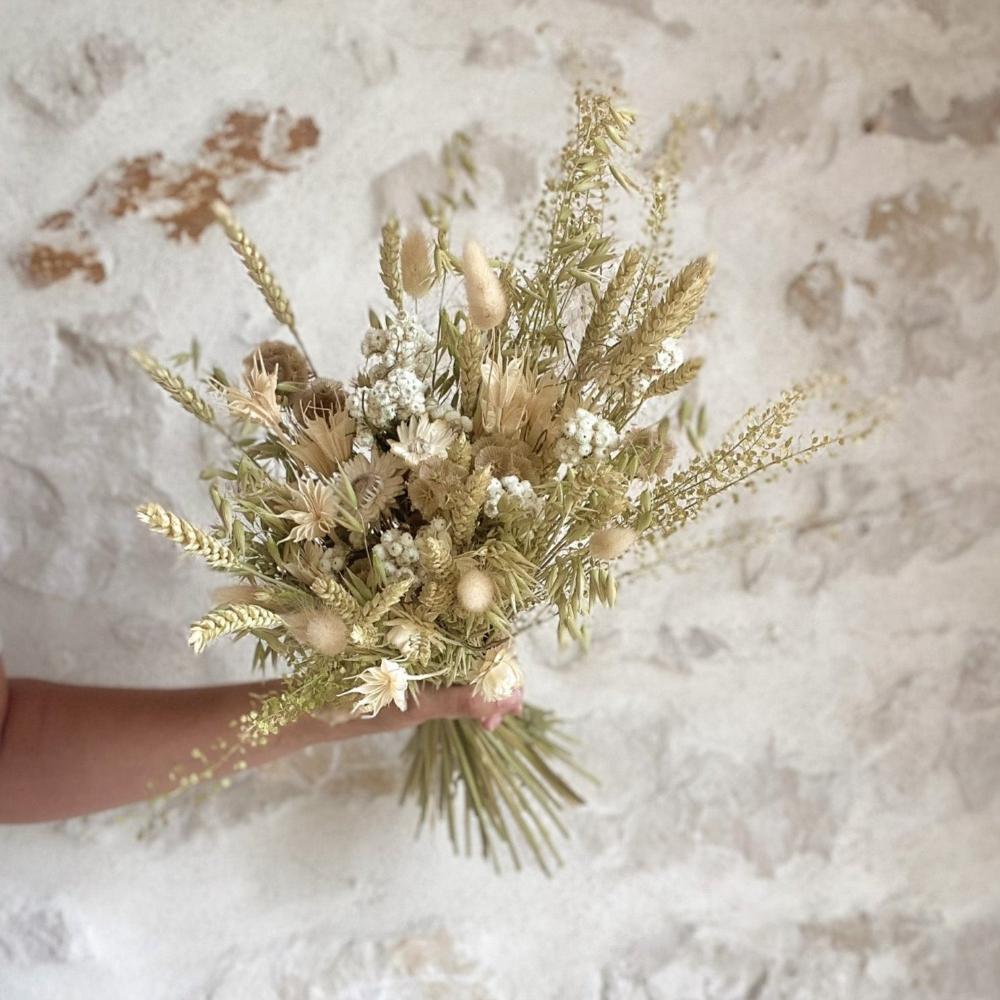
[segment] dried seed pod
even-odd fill
[[[506,295],[499,279],[492,269],[484,252],[477,242],[471,240],[466,242],[463,253],[463,269],[465,277],[469,319],[480,329],[489,330],[499,325],[507,315],[508,304]]]
[[[418,228],[410,231],[402,241],[401,252],[401,278],[404,291],[415,298],[420,298],[430,290],[434,281],[434,269],[430,257],[428,243]]]
[[[480,569],[469,569],[460,578],[457,585],[457,597],[459,605],[466,611],[472,613],[483,613],[491,608],[495,594],[495,587],[489,576]]]
[[[635,532],[629,528],[613,526],[599,530],[592,535],[590,541],[590,550],[593,557],[600,560],[611,561],[618,559],[633,545],[637,537]]]
[[[326,656],[337,656],[346,648],[348,637],[347,628],[341,616],[331,609],[314,609],[285,615],[284,619],[293,636],[304,645],[309,647]]]

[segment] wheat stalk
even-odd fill
[[[384,618],[392,608],[398,604],[413,585],[415,581],[412,576],[406,575],[390,582],[367,603],[362,610],[362,623],[367,625],[374,624]]]
[[[131,357],[155,383],[188,412],[206,424],[215,426],[215,414],[210,404],[204,399],[178,375],[141,349],[134,349],[129,352]]]
[[[358,622],[362,616],[362,606],[354,596],[338,581],[328,576],[319,576],[311,583],[311,590],[326,604],[333,608],[348,625]]]
[[[585,376],[586,372],[600,356],[610,335],[613,323],[634,279],[642,260],[642,253],[637,248],[630,248],[623,256],[618,268],[595,305],[594,310],[582,337],[578,358],[578,372],[581,379]]]
[[[601,366],[601,380],[604,385],[621,386],[632,378],[651,362],[666,339],[680,337],[693,320],[706,294],[713,270],[713,263],[708,257],[701,257],[685,266],[671,281],[660,302],[649,311],[641,324],[609,350]]]
[[[403,291],[400,260],[401,248],[399,221],[392,217],[382,228],[379,256],[380,260],[380,276],[387,295],[399,311],[403,311]]]
[[[191,625],[188,641],[195,653],[200,653],[213,641],[226,635],[238,635],[258,629],[276,629],[283,625],[282,619],[272,612],[255,605],[247,604],[237,604],[211,612]]]
[[[704,363],[702,358],[694,358],[684,362],[676,369],[661,376],[652,382],[645,392],[646,399],[666,395],[677,391],[696,377]]]
[[[237,563],[236,554],[226,545],[190,523],[165,509],[160,504],[148,503],[137,508],[137,517],[152,530],[178,543],[186,551],[199,554],[215,569],[233,569]]]
[[[445,576],[452,564],[450,544],[446,536],[424,535],[417,539],[416,545],[420,558],[421,565],[429,576],[434,579],[439,579]]]
[[[474,472],[467,478],[463,495],[459,496],[455,502],[451,513],[455,546],[460,550],[469,542],[475,530],[476,524],[486,498],[488,486],[493,473],[490,465]]]
[[[270,271],[266,260],[224,203],[217,201],[212,204],[213,214],[224,230],[233,249],[240,258],[249,276],[261,293],[276,320],[289,329],[312,370],[316,371],[297,329],[294,314],[287,296]]]

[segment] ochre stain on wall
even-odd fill
[[[106,256],[93,234],[112,220],[138,215],[159,224],[169,240],[198,239],[213,222],[210,206],[219,197],[233,204],[241,200],[238,182],[291,172],[299,166],[304,153],[318,145],[320,131],[311,117],[293,117],[285,108],[269,110],[239,109],[228,112],[220,124],[201,141],[195,155],[186,161],[174,161],[160,151],[120,160],[101,173],[90,185],[74,207],[53,213],[39,224],[36,236],[14,258],[14,265],[26,286],[41,289],[77,274],[93,284],[104,281],[108,272]]]

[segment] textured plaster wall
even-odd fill
[[[699,384],[718,428],[789,381],[823,366],[842,370],[865,392],[897,391],[897,419],[866,447],[810,469],[715,522],[717,527],[786,519],[770,547],[724,549],[625,593],[616,614],[599,614],[590,655],[557,650],[546,636],[525,645],[531,697],[563,708],[603,784],[572,818],[566,866],[551,882],[534,873],[499,879],[476,860],[453,859],[443,838],[411,840],[413,815],[397,810],[399,738],[380,738],[287,760],[202,803],[183,803],[164,828],[140,842],[143,810],[0,832],[0,995],[4,998],[454,998],[986,1000],[1000,996],[1000,489],[996,455],[1000,190],[1000,7],[995,0],[754,0],[686,4],[665,0],[496,4],[372,2],[75,3],[17,0],[5,6],[0,74],[3,354],[0,364],[0,617],[10,672],[83,683],[184,685],[245,677],[245,650],[220,648],[195,661],[182,626],[204,608],[210,577],[136,524],[131,507],[152,496],[197,518],[209,513],[194,474],[216,445],[129,367],[125,349],[138,342],[165,356],[198,335],[210,357],[231,363],[273,326],[205,212],[216,193],[230,199],[270,257],[328,374],[351,374],[367,305],[378,301],[376,234],[381,214],[432,183],[438,146],[457,127],[477,135],[483,179],[479,212],[456,227],[498,247],[561,138],[572,81],[581,74],[622,84],[641,113],[648,148],[656,149],[674,112],[695,101],[713,112],[691,135],[677,226],[678,255],[718,251],[712,318],[692,335],[711,360]]]

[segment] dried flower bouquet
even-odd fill
[[[794,387],[761,411],[755,410],[715,448],[705,449],[687,403],[665,420],[661,401],[696,378],[702,359],[684,357],[681,340],[705,299],[714,266],[704,256],[669,274],[667,216],[676,190],[669,165],[662,162],[640,183],[624,172],[634,115],[603,95],[579,93],[575,126],[515,253],[496,258],[470,240],[458,256],[448,241],[453,197],[424,203],[429,225],[402,232],[394,220],[383,227],[379,262],[389,309],[369,316],[362,368],[349,386],[320,376],[301,339],[291,307],[259,251],[222,204],[216,216],[290,342],[269,339],[248,356],[238,383],[216,368],[207,382],[226,403],[228,420],[178,374],[138,351],[134,356],[154,381],[195,417],[225,434],[233,448],[232,468],[212,471],[211,493],[220,524],[206,531],[150,502],[138,509],[144,523],[238,580],[189,632],[195,652],[223,636],[253,637],[255,667],[285,663],[284,687],[240,720],[236,751],[303,715],[340,707],[371,716],[393,703],[404,711],[423,685],[471,684],[487,700],[501,700],[523,682],[513,638],[551,616],[562,639],[587,643],[586,620],[596,602],[614,605],[622,569],[653,564],[657,546],[694,519],[719,496],[871,429],[848,418],[837,433],[799,437],[789,429],[817,384]],[[425,722],[411,736],[405,792],[417,796],[423,820],[443,818],[456,845],[476,846],[495,863],[504,849],[518,865],[522,846],[544,867],[557,856],[552,837],[562,806],[582,801],[563,775],[576,769],[553,714],[530,706],[492,732],[467,720]],[[623,249],[607,230],[609,196],[615,187],[648,199],[644,238]],[[466,139],[460,135],[445,149],[456,179],[474,176]],[[689,461],[674,470],[677,442],[687,430]]]

